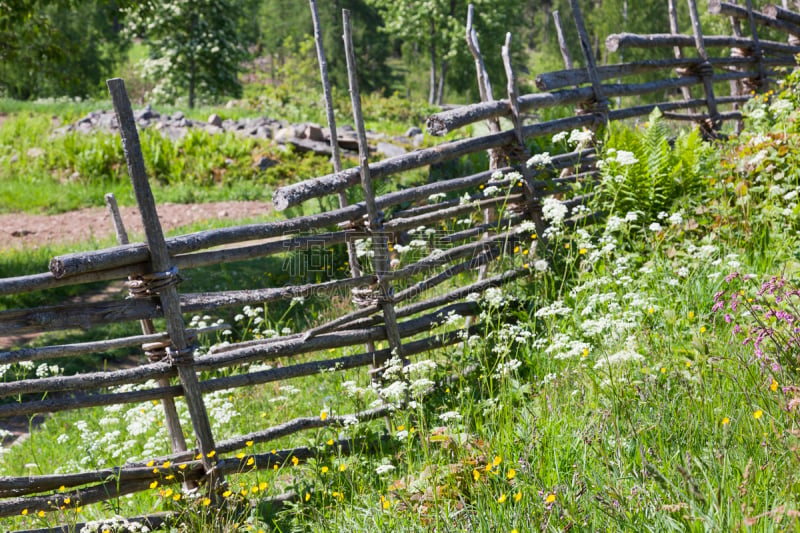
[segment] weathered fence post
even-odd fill
[[[674,35],[679,35],[680,32],[677,9],[676,0],[669,0],[668,8],[670,27],[670,33]],[[681,90],[684,100],[688,101],[692,99],[691,88],[687,86],[682,86]],[[683,53],[680,46],[673,47],[674,55],[676,59],[683,59]],[[687,76],[687,68],[676,68],[676,74],[680,77]]]
[[[369,169],[369,151],[361,106],[361,102],[356,70],[356,62],[352,39],[350,11],[343,9],[344,40],[347,63],[351,101],[358,139],[361,182],[369,220],[367,231],[371,234],[374,270],[378,280],[378,302],[383,312],[387,337],[392,353],[399,357],[403,358],[403,347],[398,328],[390,283],[386,276],[389,269],[389,253],[387,237],[383,232],[383,221],[375,202],[375,197]]]
[[[717,136],[715,132],[720,124],[720,119],[713,87],[713,66],[709,63],[698,14],[696,0],[687,0],[689,8],[695,43],[699,56],[703,61],[697,70],[702,79],[705,93],[709,119],[704,129],[706,134],[711,137]]]
[[[604,125],[608,120],[608,109],[609,103],[603,92],[602,84],[597,73],[595,61],[588,35],[585,26],[578,0],[570,0],[570,3],[579,37],[579,41],[586,65],[587,72],[592,86],[594,99],[587,111],[589,113],[598,113],[602,115]]]
[[[537,236],[542,237],[544,226],[539,209],[535,209],[535,202],[538,204],[530,169],[526,163],[530,153],[526,146],[522,130],[522,121],[520,116],[516,76],[512,67],[510,49],[513,34],[507,31],[505,43],[501,50],[507,81],[507,91],[512,120],[519,148],[520,157],[517,158],[520,163],[524,186],[524,194],[526,202],[526,210],[531,219],[535,223]]]
[[[165,416],[167,430],[170,438],[172,452],[176,453],[188,450],[175,403],[172,397],[166,397],[161,401]],[[113,223],[118,243],[124,245],[129,243],[128,235],[123,222],[114,194],[109,192],[105,197],[106,204]],[[142,345],[145,354],[150,362],[161,361],[166,355],[166,349],[169,345],[169,340],[160,342],[150,343]],[[156,329],[151,319],[144,319],[140,321],[142,333],[146,335],[156,334]],[[156,381],[160,387],[170,387],[169,378],[160,378]],[[194,483],[186,483],[186,488],[194,488]]]
[[[194,370],[194,348],[188,343],[176,286],[179,280],[177,270],[172,264],[158,216],[153,196],[147,177],[137,129],[130,102],[122,78],[109,79],[107,84],[112,100],[118,123],[127,165],[143,222],[153,273],[142,277],[142,292],[145,297],[158,295],[163,311],[171,344],[167,351],[167,357],[177,369],[184,392],[202,462],[207,474],[211,473],[215,459],[214,439],[197,376]],[[213,475],[208,486],[213,487],[218,480]],[[156,282],[159,287],[150,289]]]
[[[573,70],[573,62],[564,34],[559,12],[558,10],[554,10],[552,14],[556,29],[558,42],[563,61],[566,69]]]

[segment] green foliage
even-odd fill
[[[714,150],[709,144],[704,142],[697,128],[688,133],[682,132],[670,142],[671,131],[657,108],[650,116],[648,124],[642,135],[624,126],[612,125],[610,137],[605,145],[606,158],[602,164],[603,184],[600,204],[612,213],[624,215],[633,211],[644,215],[643,224],[663,212],[669,212],[676,201],[700,190],[706,182],[706,177],[714,165]]]
[[[182,0],[170,2],[161,1],[145,4],[129,12],[129,24],[132,32],[143,35],[150,47],[151,57],[142,64],[143,75],[155,84],[150,96],[155,102],[174,102],[188,93],[188,106],[193,109],[198,99],[214,101],[225,95],[236,96],[241,95],[241,85],[238,79],[238,72],[245,53],[237,37],[237,10],[238,4],[236,0]]]
[[[332,86],[346,88],[348,83],[343,41],[342,9],[349,9],[351,13],[354,48],[357,63],[359,87],[365,93],[373,91],[384,92],[392,85],[395,75],[386,64],[391,53],[390,42],[382,31],[384,23],[380,13],[365,0],[339,0],[335,2],[317,0],[317,4],[324,47]],[[262,49],[271,59],[271,78],[283,82],[288,79],[297,83],[297,74],[292,67],[299,66],[309,75],[302,75],[301,81],[319,91],[320,83],[313,34],[313,26],[308,3],[291,0],[274,0],[262,4],[260,17]]]
[[[81,97],[92,96],[103,90],[102,84],[124,57],[129,42],[121,36],[119,29],[121,14],[118,2],[103,0],[89,0],[82,2],[57,1],[51,2],[33,0],[29,2],[11,2],[10,7],[4,1],[0,9],[0,91],[16,99],[62,96]]]

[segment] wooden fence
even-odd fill
[[[262,443],[305,430],[379,418],[404,405],[390,403],[346,416],[302,417],[223,441],[215,441],[202,395],[211,392],[372,365],[378,367],[396,354],[403,359],[462,341],[458,330],[432,336],[429,330],[451,312],[477,319],[482,306],[467,296],[528,277],[534,271],[528,263],[497,271],[495,259],[538,236],[537,257],[548,260],[540,202],[547,196],[567,192],[569,183],[591,183],[597,176],[594,150],[586,148],[554,157],[545,167],[528,167],[527,139],[580,128],[595,129],[611,121],[647,115],[658,106],[667,118],[697,122],[709,136],[717,135],[722,122],[742,120],[736,106],[770,82],[777,66],[795,66],[794,55],[799,53],[800,14],[770,4],[761,13],[726,2],[711,1],[710,11],[732,18],[732,36],[703,36],[694,0],[689,0],[693,34],[679,34],[674,0],[669,0],[670,35],[609,35],[605,45],[612,51],[627,47],[674,47],[674,58],[596,66],[577,1],[571,1],[585,67],[573,68],[558,17],[554,12],[566,69],[536,76],[537,93],[519,96],[510,59],[511,35],[502,50],[507,75],[506,98],[495,100],[484,67],[470,9],[465,37],[476,62],[481,102],[436,114],[427,120],[428,132],[438,136],[478,121],[488,121],[490,134],[447,142],[371,164],[361,111],[348,13],[343,14],[352,106],[359,142],[359,167],[344,170],[339,156],[326,67],[315,6],[311,0],[334,156],[333,173],[282,187],[273,194],[275,208],[281,211],[311,199],[338,194],[339,209],[272,222],[203,231],[169,238],[163,235],[146,174],[131,106],[122,79],[109,80],[108,86],[118,118],[125,155],[146,233],[146,243],[128,243],[121,222],[115,217],[120,246],[52,258],[49,272],[0,280],[0,294],[7,295],[103,280],[127,279],[132,298],[11,310],[0,313],[0,335],[101,326],[126,321],[141,321],[143,335],[101,341],[0,352],[0,364],[17,364],[142,345],[149,360],[138,367],[0,383],[0,397],[21,399],[0,404],[0,418],[102,406],[161,400],[165,413],[173,453],[152,460],[167,467],[152,469],[145,460],[95,471],[0,479],[0,517],[86,505],[149,489],[153,481],[199,486],[213,496],[231,475],[284,463],[292,456],[304,462],[318,453],[313,447],[231,456],[252,443]],[[186,329],[182,315],[315,295],[322,298],[351,293],[355,310],[299,333],[234,345],[195,356],[195,338],[216,328]],[[328,247],[346,245],[351,277],[318,283],[196,294],[178,294],[179,271],[308,249],[309,245]],[[488,150],[490,169],[375,196],[373,181]],[[394,265],[390,248],[409,229],[466,219],[482,221],[445,235],[446,248],[407,265]],[[314,353],[317,357],[274,369],[200,380],[199,372]],[[522,112],[566,105],[576,106],[576,116],[539,123],[523,124]],[[668,95],[680,91],[682,98],[612,110],[609,99],[654,93]],[[195,443],[186,444],[173,400],[182,395],[188,404]],[[323,350],[364,344],[363,353],[326,360]],[[642,83],[607,82],[648,71],[666,75],[664,79]],[[788,44],[758,38],[760,25],[788,33]],[[354,237],[370,241],[371,264],[361,263]],[[566,220],[571,227],[593,223],[599,214],[582,212]],[[348,206],[346,190],[359,186],[365,200]],[[113,386],[142,384],[151,380],[158,385],[133,391],[113,391]],[[588,194],[562,199],[570,208],[587,202]],[[730,82],[730,94],[717,96],[715,82]],[[337,446],[345,454],[360,445],[344,439]],[[711,57],[709,49],[730,48],[730,56]],[[166,332],[155,331],[152,319],[165,318]],[[500,117],[509,119],[512,127],[502,131]],[[454,290],[441,289],[456,279],[460,285]],[[376,341],[388,341],[388,349],[375,349]],[[749,28],[749,37],[742,36],[740,20]],[[693,86],[702,87],[702,96],[691,96]],[[482,331],[485,325],[472,323],[471,331]],[[143,518],[154,526],[164,518]]]

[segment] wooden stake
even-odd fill
[[[706,99],[706,105],[708,109],[710,119],[710,123],[707,125],[706,132],[709,136],[714,136],[720,122],[719,115],[715,98],[713,84],[713,67],[708,61],[708,57],[699,20],[699,16],[697,10],[696,0],[687,0],[689,7],[690,14],[696,47],[699,55],[704,62],[702,76],[703,83]]]
[[[152,268],[154,272],[169,272],[172,268],[171,260],[166,244],[147,177],[136,125],[129,99],[122,78],[109,79],[107,83],[115,110],[127,164],[145,230],[147,244],[150,252]],[[197,443],[205,470],[208,474],[213,468],[214,439],[197,377],[193,368],[193,357],[188,344],[177,291],[175,285],[170,285],[161,290],[159,297],[166,321],[178,372],[185,395]],[[219,479],[212,479],[209,484],[212,488]]]
[[[577,0],[570,0],[570,3],[579,37],[582,52],[586,63],[586,67],[591,83],[594,96],[594,101],[593,105],[594,109],[602,115],[604,123],[608,121],[608,100],[604,94],[602,85],[598,76],[595,62],[588,34],[586,30],[580,7]]]
[[[356,62],[352,38],[350,10],[342,9],[344,33],[344,40],[347,64],[350,94],[359,147],[361,185],[363,190],[369,221],[369,231],[372,235],[373,267],[378,279],[379,292],[378,299],[384,314],[387,336],[392,352],[402,358],[404,349],[398,329],[394,305],[391,299],[391,288],[386,276],[389,269],[389,250],[386,235],[382,232],[383,224],[376,204],[369,164],[369,150],[363,118],[357,77]]]
[[[171,446],[173,452],[180,452],[188,450],[175,403],[173,398],[163,398],[162,401],[168,433],[170,438]],[[115,197],[113,193],[107,193],[105,197],[106,204],[114,226],[118,242],[121,246],[128,244],[128,237]],[[140,321],[142,333],[145,335],[151,335],[156,333],[156,329],[151,319],[144,319]],[[158,378],[158,384],[162,387],[168,387],[170,383],[168,378]],[[185,487],[188,489],[194,488],[194,485]]]
[[[573,69],[573,61],[566,42],[558,10],[554,10],[552,14],[556,29],[558,42],[565,68],[570,70]]]

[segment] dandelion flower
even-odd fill
[[[247,460],[246,465],[248,466],[252,466],[254,463],[254,459],[255,458],[251,457]]]
[[[42,510],[41,510],[37,512],[37,516],[41,518],[45,516],[45,512]]]
[[[228,498],[230,495],[231,497],[232,492],[231,490],[227,490],[222,493],[223,498]]]
[[[506,501],[507,497],[505,493],[503,493],[497,500],[497,502],[502,504],[503,503]]]
[[[339,470],[340,472],[344,472],[346,469],[346,464],[342,463],[341,465],[340,463]]]
[[[246,442],[246,446],[248,447],[252,447],[253,445],[253,441],[251,440],[247,441]]]
[[[551,494],[548,494],[545,500],[546,505],[547,504],[552,504],[556,499],[556,495],[553,493],[549,493]]]
[[[516,471],[512,468],[508,471],[507,475],[507,479],[512,480],[510,479],[514,479],[516,475]]]
[[[306,492],[304,498],[304,499],[307,503],[310,499],[310,493],[308,492]]]
[[[764,412],[760,409],[759,409],[755,411],[754,411],[753,415],[754,419],[759,419],[762,417],[763,413]]]
[[[326,466],[323,466],[321,469],[321,473],[324,474],[326,474],[329,470],[330,469]]]
[[[334,443],[333,439],[329,439],[326,444],[329,446],[332,446]]]
[[[474,480],[474,481],[478,481],[480,478],[480,473],[477,469],[473,469],[472,476]]]
[[[162,468],[170,468],[168,467],[172,464],[171,463],[170,461],[165,461],[162,466]]]
[[[295,456],[294,455],[291,459],[292,464],[295,466],[297,466],[299,463],[299,459]]]
[[[154,481],[149,485],[150,489],[155,489],[158,485],[158,481]]]
[[[723,416],[722,422],[721,422],[723,426],[728,425],[730,421],[730,420],[726,415],[724,418]]]
[[[520,501],[522,496],[522,494],[520,490],[519,492],[515,493],[513,497],[515,503]]]
[[[497,466],[501,464],[502,462],[502,457],[498,455],[496,456],[495,456],[492,462],[492,464],[493,466]]]
[[[327,412],[323,411],[322,411],[320,415],[320,419],[323,421],[325,421],[328,417],[328,416]]]
[[[28,514],[28,509],[23,509],[21,513],[21,515],[25,516],[26,515]]]
[[[203,506],[209,506],[211,503],[211,499],[207,497],[206,496],[203,500]]]
[[[175,501],[179,501],[181,498],[181,494],[179,493],[177,493],[173,495],[172,499]]]
[[[769,389],[773,392],[777,391],[778,386],[778,382],[777,381],[773,379],[771,383]]]
[[[699,330],[701,334],[706,332],[706,330],[707,330],[705,326],[701,326],[700,330]]]

